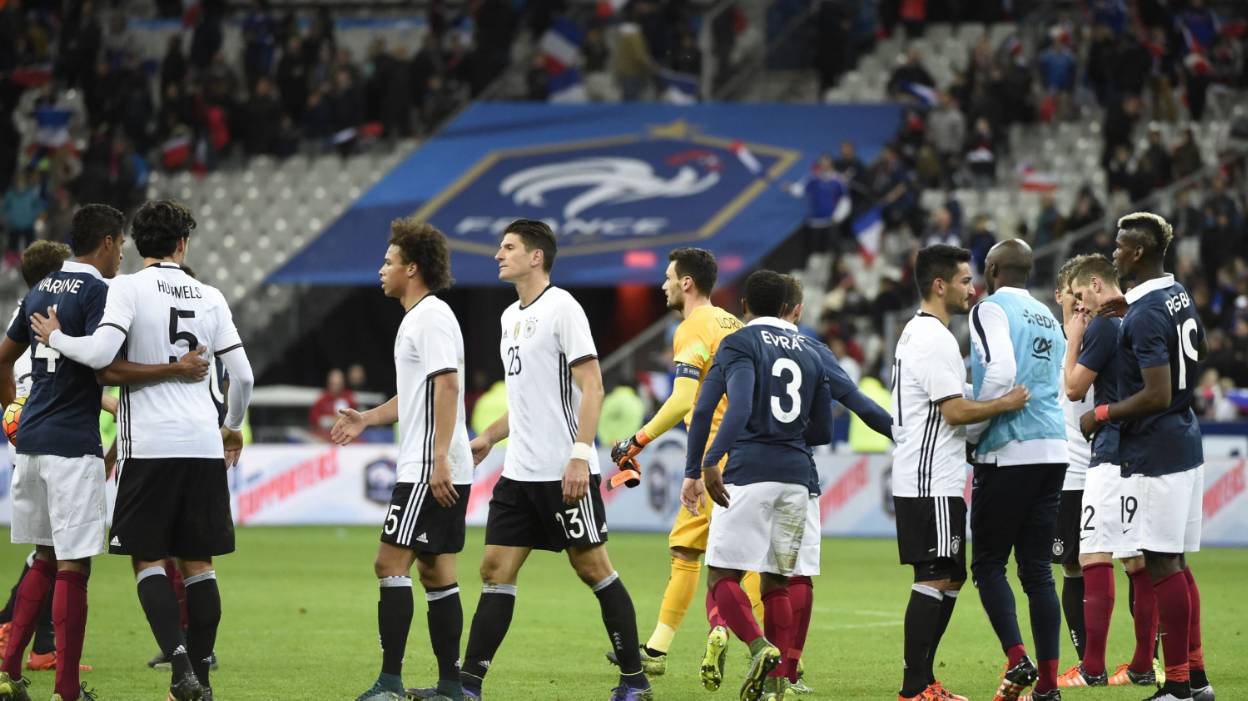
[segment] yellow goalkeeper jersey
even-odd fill
[[[677,327],[673,342],[673,354],[677,377],[690,377],[698,379],[700,395],[702,381],[711,367],[716,353],[723,339],[744,326],[735,316],[719,307],[708,304],[697,308]],[[714,439],[727,405],[727,396],[719,402],[712,420],[710,437]],[[692,417],[692,408],[684,420],[687,427]]]

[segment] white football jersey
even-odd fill
[[[119,276],[112,281],[100,326],[113,326],[127,335],[121,352],[126,359],[141,364],[170,363],[197,346],[206,346],[205,358],[212,367],[217,356],[243,347],[224,296],[215,288],[189,277],[176,263],[161,262],[130,275]],[[119,458],[222,458],[224,454],[210,377],[194,382],[173,381],[122,387],[117,418]]]
[[[1063,491],[1083,490],[1091,457],[1091,444],[1083,438],[1079,424],[1080,417],[1085,413],[1095,408],[1094,395],[1094,388],[1090,386],[1083,400],[1074,403],[1068,399],[1065,392],[1065,379],[1064,372],[1060,376],[1063,390],[1059,392],[1059,398],[1064,414],[1068,447],[1069,461],[1063,485]]]
[[[400,448],[397,470],[398,482],[428,483],[432,475],[435,433],[434,406],[434,378],[451,371],[459,374],[459,390],[456,402],[457,413],[448,454],[454,484],[471,484],[473,474],[473,465],[465,419],[464,343],[458,321],[449,306],[442,300],[430,294],[416,303],[405,315],[396,336],[394,351],[398,392]]]
[[[572,378],[571,366],[597,355],[587,318],[580,304],[565,290],[549,285],[532,303],[522,307],[518,300],[506,309],[501,318],[502,329],[500,351],[505,373],[509,416],[509,440],[506,450],[503,476],[516,481],[562,481],[578,429],[581,393]],[[591,474],[600,473],[595,450],[588,461]]]
[[[966,479],[965,431],[963,427],[951,427],[943,417],[939,404],[950,398],[963,396],[966,370],[957,340],[937,317],[920,311],[904,328],[896,349],[893,369],[892,428],[895,445],[892,469],[892,491],[897,497],[950,497],[963,495]]]

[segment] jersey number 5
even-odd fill
[[[199,342],[196,336],[192,333],[188,331],[182,331],[178,328],[179,320],[184,318],[191,319],[195,318],[195,312],[192,310],[180,310],[176,308],[170,308],[170,318],[169,325],[170,345],[176,345],[180,341],[185,341],[188,345],[188,352],[195,349],[199,346]],[[178,357],[170,354],[169,361],[171,363],[177,362]]]
[[[786,411],[783,407],[783,397],[772,395],[770,405],[773,416],[782,423],[790,423],[797,419],[801,412],[801,397],[799,393],[802,381],[800,366],[790,358],[779,358],[773,364],[771,373],[773,377],[782,378],[786,373],[791,378],[785,383],[784,390],[789,400],[790,408]]]

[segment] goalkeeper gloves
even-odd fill
[[[636,457],[652,439],[643,430],[639,430],[635,435],[625,440],[618,441],[612,448],[610,456],[612,461],[618,466],[619,472],[611,477],[607,486],[609,490],[622,486],[632,488],[640,485],[640,467]]]

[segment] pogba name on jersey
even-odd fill
[[[202,289],[198,286],[194,285],[172,285],[159,278],[156,282],[157,289],[161,292],[179,299],[203,299]]]

